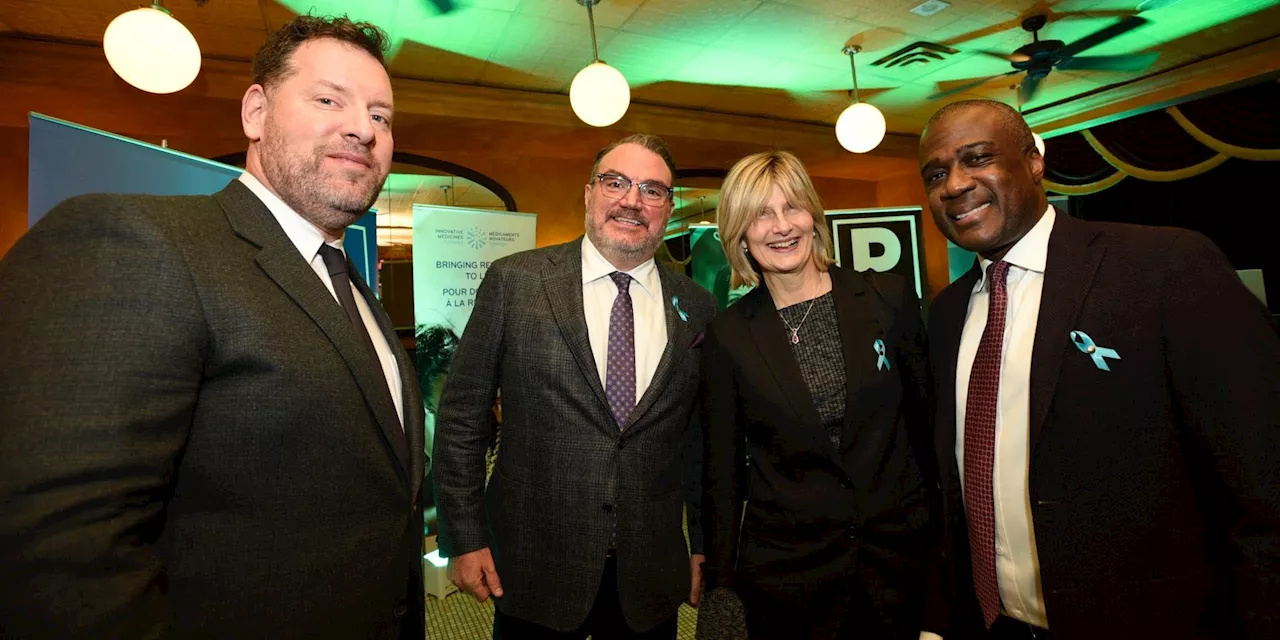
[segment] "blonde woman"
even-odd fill
[[[929,460],[925,390],[925,344],[917,295],[902,278],[887,274],[864,274],[836,266],[822,205],[801,162],[791,153],[779,151],[746,156],[732,168],[723,184],[717,223],[732,272],[732,284],[757,287],[711,322],[704,346],[705,439],[704,516],[707,556],[704,574],[708,589],[731,588],[741,598],[751,640],[775,638],[913,638],[919,634],[930,509],[919,460]]]

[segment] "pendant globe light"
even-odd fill
[[[838,141],[846,150],[856,153],[866,153],[878,146],[885,136],[886,128],[886,121],[881,111],[869,103],[863,103],[859,100],[854,57],[862,48],[857,45],[850,45],[843,48],[842,52],[849,56],[852,70],[853,84],[852,94],[855,102],[842,112],[836,121],[836,136]]]
[[[198,75],[201,64],[201,56],[198,44],[189,30],[172,16],[159,0],[155,0],[151,6],[135,9],[119,15],[108,25],[103,38],[104,51],[112,69],[129,84],[144,91],[160,94],[172,93],[187,87]]]
[[[592,9],[601,0],[577,0],[580,5],[586,6],[590,26],[593,51],[593,62],[577,73],[570,86],[570,100],[573,111],[586,124],[597,127],[609,126],[623,117],[628,109],[630,100],[630,89],[624,76],[599,58]]]

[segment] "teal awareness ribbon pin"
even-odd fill
[[[889,362],[886,357],[886,350],[885,345],[882,339],[876,339],[874,342],[874,349],[878,355],[877,364],[877,371],[891,370]]]
[[[1080,351],[1090,356],[1098,369],[1105,371],[1110,371],[1108,364],[1104,358],[1121,359],[1118,353],[1113,349],[1097,346],[1089,335],[1081,331],[1071,331],[1070,334],[1071,339]]]
[[[681,310],[679,305],[678,296],[673,296],[671,300],[673,306],[676,310],[682,321],[688,323],[688,315],[685,311]]]

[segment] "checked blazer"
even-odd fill
[[[580,239],[569,243],[523,252],[494,262],[480,285],[474,310],[455,353],[437,417],[434,470],[440,521],[439,545],[444,556],[453,557],[489,546],[505,593],[496,604],[504,614],[565,632],[580,627],[590,611],[603,574],[611,530],[616,525],[616,550],[622,613],[631,628],[641,632],[671,618],[690,593],[689,551],[681,528],[685,500],[698,504],[699,433],[695,403],[701,370],[701,335],[717,310],[713,296],[684,276],[659,265],[668,341],[651,383],[621,431],[613,418],[591,349],[584,312]],[[489,410],[501,388],[504,418],[497,464],[486,488],[484,454],[495,435]],[[692,552],[702,551],[696,505],[688,509]]]

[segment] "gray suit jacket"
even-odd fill
[[[634,630],[644,631],[672,617],[689,594],[689,554],[680,526],[685,497],[696,500],[698,432],[694,412],[700,371],[702,332],[717,310],[714,298],[686,277],[659,266],[669,339],[649,388],[639,400],[626,428],[620,431],[612,416],[591,350],[584,312],[580,240],[521,253],[494,262],[481,285],[470,321],[454,355],[437,422],[434,475],[440,518],[440,549],[448,558],[490,546],[505,594],[497,606],[506,614],[565,632],[582,626],[589,614],[603,573],[611,527],[616,523],[618,585],[624,617]],[[486,491],[484,453],[494,436],[489,410],[501,387],[504,419],[496,468]],[[689,510],[693,552],[702,552],[695,507]]]
[[[263,204],[238,181],[213,196],[163,197],[104,195],[81,196],[62,203],[20,240],[0,264],[0,515],[0,634],[10,637],[353,638],[423,637],[421,570],[421,477],[423,408],[407,354],[394,348],[402,377],[408,448],[395,432],[401,429],[383,374],[359,342],[345,314]],[[357,283],[389,339],[396,339],[388,319],[362,281]]]

